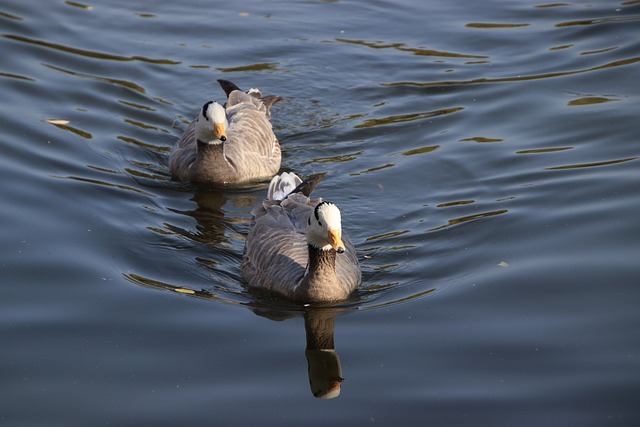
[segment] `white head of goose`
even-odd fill
[[[346,299],[361,282],[361,272],[354,246],[342,230],[340,211],[335,204],[318,199],[310,200],[310,196],[321,177],[313,178],[303,182],[295,174],[286,172],[273,178],[269,188],[267,200],[253,210],[249,233],[246,239],[241,272],[251,287],[270,289],[298,302],[328,302]]]
[[[345,250],[341,237],[341,215],[338,207],[334,204],[327,201],[322,201],[314,208],[314,215],[309,217],[306,234],[309,245],[318,250],[326,252],[332,249],[338,253],[343,253]]]
[[[195,120],[195,137],[197,142],[201,144],[210,144],[214,145],[224,143],[227,139],[227,132],[229,125],[224,107],[215,101],[210,101],[205,103],[199,115]]]
[[[279,171],[281,160],[281,152],[279,143],[273,131],[270,121],[270,107],[282,98],[275,96],[263,96],[257,88],[245,92],[229,81],[217,80],[227,95],[227,101],[224,106],[212,100],[204,104],[195,120],[189,125],[173,149],[169,161],[169,167],[173,176],[180,180],[218,185],[237,184],[267,180]]]

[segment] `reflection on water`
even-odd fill
[[[305,356],[307,360],[310,389],[314,397],[324,399],[332,399],[340,396],[341,386],[344,380],[340,360],[334,344],[335,319],[341,313],[345,313],[344,309],[305,306],[303,312],[306,340]],[[263,317],[278,321],[299,315],[299,312],[282,312],[269,309],[253,308],[254,313]]]
[[[334,327],[336,315],[336,311],[317,309],[310,309],[305,312],[304,317],[306,336],[306,348],[305,353],[308,363],[309,380],[312,393],[315,397],[328,399],[337,397],[340,393],[341,384],[344,380],[340,360],[334,345]]]
[[[302,316],[304,320],[306,340],[305,356],[307,360],[309,381],[311,391],[314,397],[325,399],[331,399],[339,396],[342,384],[344,380],[340,360],[334,344],[335,319],[339,314],[351,311],[354,307],[334,307],[299,305],[285,300],[277,295],[255,289],[254,299],[247,300],[246,294],[238,292],[232,293],[228,291],[218,292],[214,290],[196,290],[172,285],[159,281],[143,277],[136,274],[128,273],[123,276],[131,282],[142,286],[174,292],[179,294],[245,306],[261,317],[276,321],[280,321]]]
[[[190,211],[169,209],[175,213],[192,217],[196,220],[196,230],[192,231],[168,224],[166,224],[166,229],[196,242],[223,248],[228,247],[242,238],[235,231],[233,226],[248,224],[249,217],[237,216],[237,212],[249,212],[262,199],[254,193],[247,190],[226,190],[222,188],[210,188],[198,187],[192,200],[196,203],[196,208]]]

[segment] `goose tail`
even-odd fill
[[[296,190],[298,186],[302,184],[302,180],[293,172],[284,172],[280,175],[277,175],[273,177],[268,188],[267,199],[271,201],[282,201],[290,194]]]
[[[322,173],[311,176],[303,181],[292,191],[288,194],[295,193],[301,193],[307,197],[310,198],[311,195],[320,181],[324,178],[325,174],[326,173]]]
[[[268,95],[260,98],[264,105],[266,109],[267,118],[268,117],[270,117],[270,108],[276,103],[283,100],[283,98],[279,96],[275,95]]]
[[[227,80],[219,79],[218,78],[218,82],[228,98],[231,92],[235,90],[237,90],[241,91],[239,87],[233,83]]]

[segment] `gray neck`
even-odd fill
[[[315,271],[319,271],[323,272],[323,276],[329,273],[335,274],[335,264],[336,252],[332,250],[325,250],[319,249],[314,246],[309,244],[308,246],[309,258],[309,271],[308,275],[311,275]]]
[[[235,176],[234,165],[225,155],[224,143],[211,144],[198,140],[197,143],[197,152],[196,157],[191,167],[193,174],[191,178],[193,181],[207,182],[211,180],[221,182],[229,181]]]
[[[308,244],[309,260],[308,271],[302,280],[298,289],[298,299],[309,301],[324,301],[345,299],[348,295],[344,290],[336,274],[335,268],[336,252],[332,250],[325,251]]]

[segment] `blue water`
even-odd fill
[[[550,3],[526,1],[387,1],[227,2],[188,0],[180,3],[6,1],[0,8],[0,78],[1,102],[0,315],[0,424],[6,426],[143,425],[280,425],[635,426],[640,423],[639,257],[640,253],[640,85],[639,1]],[[343,225],[358,248],[364,282],[350,300],[330,308],[307,307],[251,293],[238,271],[251,209],[265,197],[266,184],[218,189],[172,181],[167,166],[170,149],[204,101],[224,99],[217,78],[287,98],[272,109],[274,127],[283,147],[283,168],[303,176],[327,173],[316,194],[337,203],[343,212]],[[340,396],[329,400],[313,397],[317,362],[327,361],[343,379]]]

